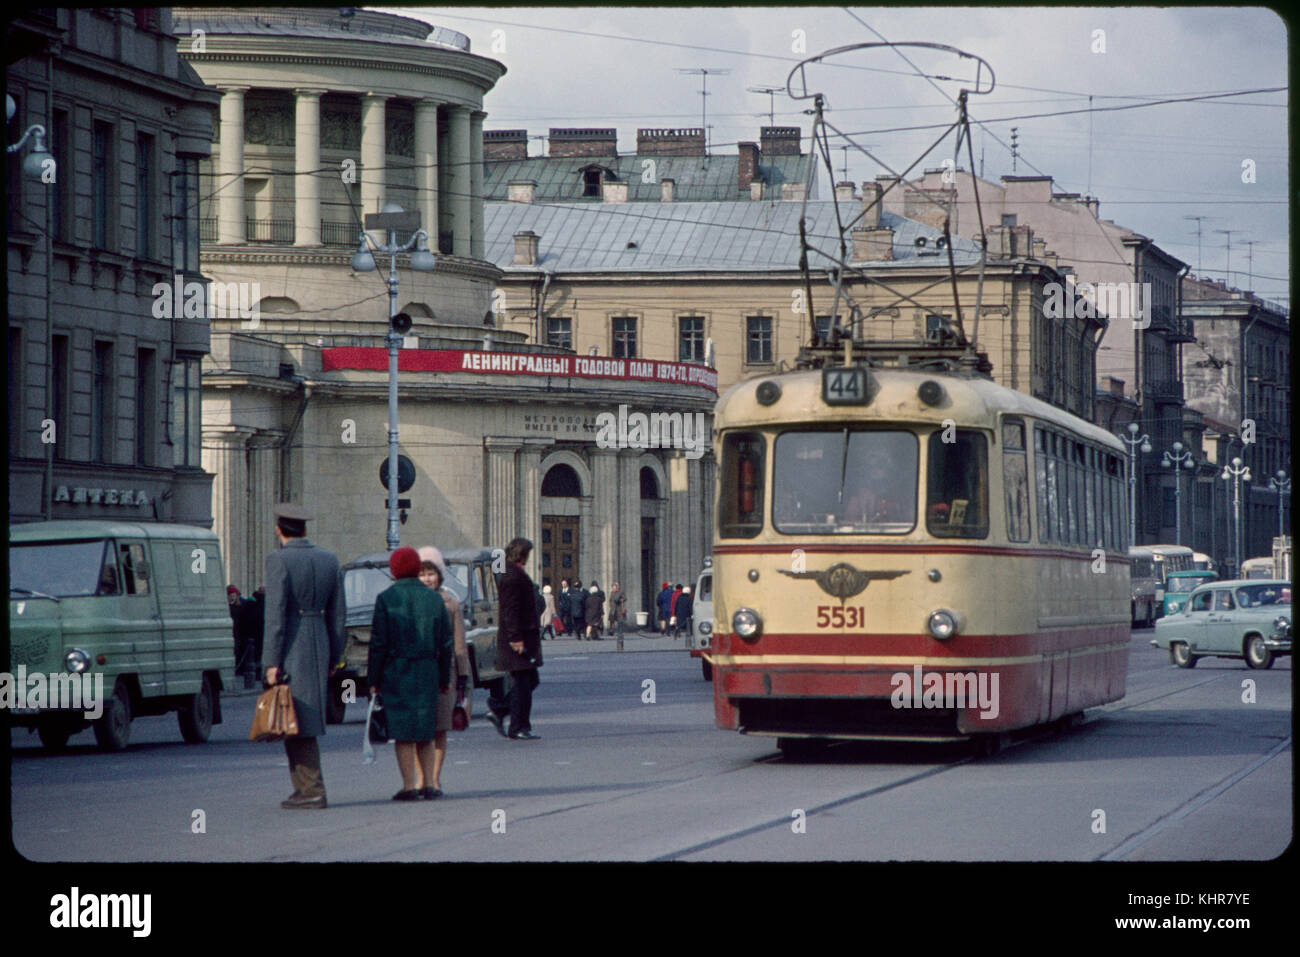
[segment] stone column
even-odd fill
[[[244,506],[250,519],[247,544],[250,553],[251,573],[250,587],[265,584],[265,557],[278,546],[273,527],[274,523],[273,507],[280,500],[280,446],[283,436],[276,433],[259,432],[247,441],[249,465],[248,470],[248,492]],[[316,517],[315,522],[308,525],[308,539],[312,537],[313,523],[318,530],[329,518],[312,510]],[[309,495],[290,495],[293,500],[310,502]],[[346,561],[353,556],[340,557],[340,561]]]
[[[220,105],[220,137],[217,181],[214,185],[218,199],[218,244],[245,244],[247,240],[244,181],[244,96],[249,87],[221,87],[223,96]]]
[[[615,573],[627,599],[629,625],[635,625],[635,612],[641,610],[641,515],[639,450],[629,449],[618,453],[618,509],[619,521],[617,544],[617,564]]]
[[[248,479],[246,466],[245,443],[252,430],[225,428],[203,430],[202,467],[213,475],[212,496],[213,529],[218,536],[225,563],[225,582],[234,584],[246,594],[254,587],[255,567],[252,556],[248,554],[247,535],[249,516],[247,507]]]
[[[429,235],[428,247],[436,252],[438,248],[439,225],[438,130],[437,101],[426,98],[416,102],[414,109],[414,153],[417,208],[421,215],[421,225]]]
[[[361,97],[362,136],[361,143],[361,198],[362,214],[381,212],[386,192],[386,137],[385,106],[388,95],[368,93]]]
[[[702,459],[687,459],[687,483],[689,507],[692,518],[689,524],[688,551],[688,574],[692,577],[692,581],[683,583],[694,585],[696,575],[702,566],[704,556],[709,553],[708,537],[710,530],[701,519],[705,513],[703,494],[703,478]]]
[[[584,496],[579,498],[579,523],[578,576],[588,588],[597,567],[596,562],[597,548],[593,525],[593,496]]]
[[[533,543],[534,549],[525,568],[536,583],[540,583],[541,565],[541,530],[540,489],[542,477],[540,469],[541,460],[548,448],[554,444],[554,439],[523,439],[516,465],[516,515],[519,529],[514,533],[528,539]]]
[[[321,246],[320,215],[320,99],[324,89],[295,89],[295,246]]]
[[[485,448],[487,459],[487,491],[488,499],[485,506],[487,540],[484,544],[491,548],[503,547],[518,534],[518,516],[516,510],[517,483],[516,452],[523,445],[519,439],[488,436],[485,440]]]
[[[679,451],[667,452],[666,469],[669,487],[667,491],[668,517],[665,537],[667,541],[668,575],[671,584],[681,583],[686,585],[686,579],[694,572],[690,565],[689,551],[690,526],[694,518],[691,513],[687,477],[687,461]]]
[[[593,448],[590,453],[592,465],[592,513],[593,523],[588,536],[594,541],[595,568],[589,571],[607,594],[611,583],[617,575],[617,566],[619,535],[619,515],[618,450]]]
[[[470,255],[476,259],[482,259],[484,255],[484,214],[483,201],[484,179],[483,138],[483,124],[486,114],[475,110],[471,115],[470,130],[470,194]]]
[[[470,171],[472,166],[470,110],[466,107],[454,106],[450,108],[450,150],[447,195],[452,213],[453,255],[469,257],[471,253],[471,193],[472,187]]]

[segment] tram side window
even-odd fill
[[[723,442],[722,481],[721,498],[718,521],[720,538],[751,538],[757,536],[763,528],[764,474],[764,438],[758,433],[728,433]]]
[[[1023,423],[1017,420],[1008,420],[1003,422],[1003,482],[1006,500],[1007,534],[1009,541],[1026,542],[1030,540],[1030,500]]]
[[[1035,441],[1035,466],[1037,517],[1040,543],[1047,543],[1050,539],[1048,511],[1047,478],[1047,433],[1039,426],[1034,429]]]
[[[931,434],[928,447],[926,520],[929,533],[937,537],[987,538],[988,534],[988,484],[987,441],[982,433],[958,429],[953,442],[944,442],[942,430]]]

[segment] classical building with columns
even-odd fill
[[[408,18],[349,8],[291,9],[186,8],[175,11],[180,54],[221,94],[219,133],[202,188],[203,268],[215,283],[250,285],[256,315],[211,315],[212,352],[203,366],[203,462],[213,476],[213,513],[231,582],[246,591],[262,583],[265,556],[275,548],[271,505],[283,499],[302,501],[315,515],[308,535],[344,560],[386,548],[387,497],[377,471],[387,456],[387,289],[382,279],[350,268],[365,215],[392,203],[418,213],[438,259],[433,273],[413,272],[399,255],[397,307],[414,320],[399,356],[399,451],[414,465],[415,483],[405,492],[401,544],[447,547],[499,547],[520,534],[537,544],[528,570],[538,583],[566,578],[624,584],[632,610],[649,608],[661,580],[692,580],[709,549],[712,502],[711,411],[716,400],[717,374],[697,363],[639,363],[533,344],[525,331],[499,328],[494,295],[503,271],[484,255],[482,100],[506,71],[501,63],[471,54],[467,37]],[[597,442],[600,420],[639,413],[691,425],[656,443]],[[389,259],[375,255],[381,274]]]
[[[392,202],[418,213],[432,250],[440,255],[437,274],[413,274],[405,284],[402,307],[420,329],[482,323],[498,271],[483,260],[483,97],[506,72],[502,63],[470,53],[468,37],[409,18],[353,8],[232,8],[174,8],[174,28],[180,54],[221,96],[217,143],[200,171],[203,187],[200,208],[204,269],[218,283],[249,283],[258,305],[257,321],[273,332],[286,320],[299,332],[312,317],[315,331],[331,330],[337,321],[385,321],[382,283],[348,268],[365,216]],[[253,329],[247,316],[215,316],[212,328]]]

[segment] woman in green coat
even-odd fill
[[[377,596],[372,623],[368,664],[371,696],[381,695],[390,738],[395,741],[395,751],[403,786],[393,800],[432,799],[433,787],[415,788],[417,760],[426,782],[434,780],[435,737],[439,691],[449,690],[453,633],[446,607],[440,595],[419,581],[420,561],[418,553],[410,547],[395,549],[388,562],[395,583]]]

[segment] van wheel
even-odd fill
[[[1175,642],[1170,645],[1170,655],[1172,663],[1181,668],[1190,669],[1195,667],[1197,661],[1196,657],[1192,655],[1188,646],[1185,642]]]
[[[56,720],[43,721],[37,728],[38,735],[46,752],[57,753],[66,750],[68,741],[74,729],[67,722]]]
[[[337,679],[330,679],[325,710],[326,724],[343,724],[345,715],[346,706],[342,699],[343,687],[342,682]]]
[[[209,738],[213,722],[214,710],[214,696],[210,678],[205,675],[199,692],[191,696],[178,713],[178,722],[184,742],[192,744],[206,742]]]
[[[709,661],[703,658],[701,659],[703,679],[706,681],[712,681],[712,667]]]
[[[1245,639],[1243,650],[1244,657],[1248,666],[1253,669],[1270,669],[1274,660],[1272,652],[1265,646],[1263,636],[1256,634],[1252,634]]]
[[[132,715],[130,695],[125,682],[119,678],[116,682],[112,696],[104,702],[104,713],[94,724],[94,732],[96,740],[101,750],[109,752],[123,751],[128,745]]]

